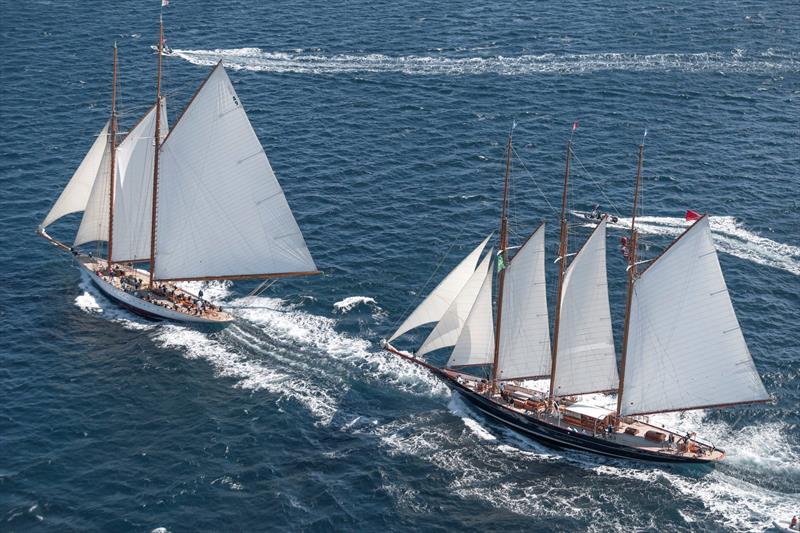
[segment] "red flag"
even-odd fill
[[[572,130],[573,132],[577,129],[578,125],[578,121],[577,120],[573,123]]]
[[[700,214],[692,210],[688,210],[686,211],[685,220],[688,222],[692,222],[700,219],[703,215]]]

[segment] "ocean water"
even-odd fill
[[[278,176],[323,276],[278,282],[259,298],[245,299],[257,283],[211,284],[205,288],[221,304],[236,306],[237,322],[221,332],[143,321],[105,301],[67,258],[33,233],[109,115],[112,43],[120,45],[122,128],[129,128],[154,99],[158,1],[132,3],[2,2],[0,20],[0,531],[308,531],[579,530],[760,531],[800,510],[800,9],[796,1],[676,2],[377,2],[315,3],[175,1],[165,10],[166,36],[176,55],[166,59],[164,83],[172,122],[213,63],[222,58]],[[548,251],[553,255],[565,144],[577,119],[571,209],[589,209],[595,204],[629,218],[637,146],[647,128],[642,231],[651,256],[681,231],[684,209],[709,212],[725,276],[755,363],[777,404],[659,416],[659,420],[697,433],[728,451],[728,459],[713,469],[662,468],[548,449],[482,417],[427,374],[382,352],[378,346],[419,297],[498,223],[504,141],[514,121],[512,241],[519,242],[542,220],[548,221]],[[609,281],[615,325],[622,322],[625,266],[615,246],[622,232],[610,231]],[[52,227],[52,234],[69,240],[79,218],[70,217]],[[421,341],[424,330],[403,343],[409,348]],[[575,228],[574,244],[588,229]]]

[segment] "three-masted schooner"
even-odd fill
[[[78,262],[104,294],[131,311],[149,318],[213,324],[233,321],[232,314],[175,284],[180,281],[273,278],[310,275],[319,273],[263,149],[251,125],[221,61],[208,74],[172,128],[167,127],[166,101],[160,90],[165,32],[161,21],[155,103],[118,144],[116,93],[117,83],[117,48],[115,44],[111,116],[37,231],[59,248],[72,252]],[[83,211],[83,218],[71,247],[49,236],[45,228],[63,216]],[[82,244],[106,241],[106,258],[77,250]]]
[[[636,220],[643,159],[643,144],[639,148],[631,234],[626,247],[628,284],[622,355],[618,366],[613,335],[606,274],[606,215],[599,221],[589,237],[573,255],[568,250],[567,193],[573,144],[568,143],[561,210],[557,297],[551,343],[545,283],[545,243],[543,222],[510,258],[508,236],[509,183],[513,143],[510,135],[506,149],[505,184],[497,255],[490,249],[478,264],[491,234],[447,275],[382,345],[390,352],[430,370],[485,415],[550,446],[580,450],[608,456],[666,463],[707,463],[723,459],[725,452],[696,438],[694,432],[683,434],[649,423],[647,414],[720,407],[770,401],[752,360],[729,297],[706,216],[699,219],[652,261],[638,261]],[[415,352],[402,351],[390,343],[413,328],[432,323],[437,324]],[[591,393],[617,393],[616,410],[604,408],[580,398]],[[420,358],[424,354],[452,346],[447,364],[441,369]],[[550,378],[546,393],[526,386],[525,380]],[[474,365],[483,368],[484,378],[464,370]],[[498,295],[494,312],[492,294],[496,270]]]

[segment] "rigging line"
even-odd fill
[[[618,217],[622,217],[621,212],[614,202],[609,198],[604,189],[586,168],[580,159],[577,155],[573,149],[572,154],[573,159],[580,165],[581,169],[597,188],[601,193],[603,197],[609,204],[615,212]]]
[[[525,171],[532,180],[537,190],[547,205],[554,214],[559,212],[553,207],[540,187],[537,181],[533,175],[529,170],[525,164],[524,161],[515,148],[512,145],[512,151],[516,156]]]
[[[458,236],[452,241],[450,246],[446,252],[441,257],[436,267],[431,275],[407,306],[404,311],[394,322],[391,329],[396,330],[400,323],[408,317],[409,312],[417,303],[431,281],[435,276],[445,261],[452,251],[454,247],[460,240],[464,233],[466,226],[462,225]]]

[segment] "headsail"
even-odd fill
[[[115,260],[128,261],[138,261],[150,259],[150,240],[153,164],[154,156],[155,106],[153,106],[131,130],[117,148],[117,164],[118,170],[116,179],[113,234]],[[168,131],[165,99],[162,98],[160,127],[162,140]]]
[[[155,278],[163,280],[262,277],[316,272],[316,267],[271,166],[221,63],[213,69],[163,143],[160,157],[157,208]]]
[[[554,396],[573,395],[614,389],[619,385],[608,294],[606,266],[606,217],[598,225],[584,245],[575,256],[565,273],[562,291],[558,346],[554,390]]]
[[[43,229],[65,215],[85,210],[88,201],[105,151],[108,144],[109,121],[100,132],[79,166],[42,223]]]
[[[463,260],[456,266],[406,319],[389,339],[390,342],[404,333],[421,325],[439,321],[473,274],[481,254],[491,235],[489,235]]]
[[[454,348],[447,363],[448,367],[489,364],[493,361],[494,345],[494,325],[492,309],[492,291],[493,273],[491,267],[485,273],[479,293],[461,330]]]
[[[111,169],[110,161],[111,155],[111,144],[106,141],[89,197],[86,203],[83,216],[74,242],[74,246],[97,241],[105,242],[108,238],[109,208],[110,201]]]
[[[542,224],[521,248],[506,269],[502,308],[503,313],[500,328],[500,345],[497,378],[503,380],[527,377],[545,376],[549,374],[551,362],[550,341],[545,281],[544,250],[544,224]]]
[[[704,216],[678,238],[641,276],[634,285],[624,389],[621,401],[621,414],[627,415],[700,408],[768,400],[768,395],[756,370],[736,317],[713,243],[708,218]]]
[[[487,272],[491,268],[493,252],[491,248],[481,263],[445,312],[442,317],[418,350],[415,352],[419,356],[435,350],[455,345],[458,340],[461,330],[477,298],[483,284]]]

